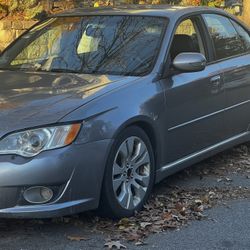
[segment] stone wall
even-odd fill
[[[250,28],[250,0],[244,0],[243,3],[244,8],[243,9],[243,14],[241,18]]]
[[[1,51],[6,47],[14,40],[18,37],[26,30],[36,23],[35,21],[26,21],[2,19],[1,21],[0,19],[0,51]]]
[[[36,23],[36,21],[25,21],[17,20],[4,19],[0,20],[0,51],[1,51],[6,47],[26,30]],[[244,7],[243,16],[239,18],[250,26],[250,14],[249,16],[250,10],[250,3],[243,5],[246,7]],[[250,2],[250,0],[246,0],[245,0],[245,4],[248,1]]]

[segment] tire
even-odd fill
[[[133,216],[135,212],[141,210],[144,204],[148,199],[152,191],[155,178],[155,165],[154,154],[150,140],[145,132],[140,128],[136,126],[132,126],[123,130],[114,141],[109,154],[104,175],[101,198],[99,208],[99,213],[103,216],[116,219]]]

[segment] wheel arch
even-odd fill
[[[114,138],[125,129],[129,127],[136,126],[143,130],[147,135],[148,136],[151,143],[154,154],[156,170],[159,165],[161,157],[160,154],[161,150],[160,149],[160,141],[157,134],[157,130],[154,124],[154,121],[147,117],[143,116],[138,116],[131,119],[130,119],[121,125],[117,130],[113,137]]]

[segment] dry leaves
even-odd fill
[[[116,223],[108,220],[100,220],[97,227],[100,231],[104,231],[116,239],[121,239],[131,241],[138,245],[144,244],[144,240],[152,233],[159,233],[171,229],[178,229],[191,220],[200,220],[206,217],[204,212],[216,204],[225,200],[243,197],[249,197],[250,195],[249,189],[239,187],[233,188],[225,186],[227,188],[209,188],[185,190],[177,187],[174,187],[164,194],[157,194],[144,206],[144,210],[137,214],[131,218],[124,218]]]
[[[219,187],[204,187],[197,185],[198,188],[187,187],[183,188],[176,186],[169,186],[168,180],[164,181],[156,187],[153,195],[149,202],[145,205],[143,210],[131,218],[124,218],[119,221],[114,221],[92,216],[82,218],[78,216],[73,216],[61,218],[53,219],[50,223],[73,225],[77,227],[84,227],[89,232],[100,233],[112,239],[105,242],[105,247],[112,249],[126,249],[125,245],[121,244],[121,241],[126,240],[132,242],[137,246],[145,244],[145,240],[150,234],[157,233],[168,230],[177,230],[192,220],[200,220],[206,217],[206,210],[219,203],[224,205],[227,200],[238,199],[250,197],[249,188],[237,187],[235,183],[230,177],[234,174],[240,174],[245,178],[250,178],[250,147],[242,145],[227,152],[214,157],[178,174],[178,178],[189,180],[190,177],[199,176],[201,180],[206,176],[212,177],[214,182]],[[68,240],[73,241],[84,241],[89,239],[81,235],[82,231],[75,236],[67,236]],[[33,222],[42,226],[45,222],[41,220],[37,220]],[[173,184],[176,185],[178,181]]]
[[[121,241],[111,241],[113,240],[106,242],[104,245],[104,246],[109,248],[110,249],[124,249],[128,248],[124,245],[119,242]]]
[[[68,239],[71,241],[83,241],[90,240],[88,238],[81,236],[67,236],[67,240]]]
[[[103,219],[95,217],[92,222],[95,226],[95,230],[104,233],[113,239],[105,244],[106,247],[121,248],[120,240],[132,241],[136,245],[142,245],[147,237],[153,233],[159,233],[171,229],[176,230],[187,224],[191,220],[200,220],[206,217],[206,210],[219,203],[223,203],[228,200],[250,197],[250,193],[248,188],[236,187],[232,186],[232,180],[229,176],[234,173],[244,173],[244,176],[250,176],[250,149],[244,145],[238,147],[216,156],[182,172],[178,176],[186,178],[197,175],[202,179],[204,175],[213,175],[214,179],[223,184],[217,187],[181,188],[177,186],[169,186],[167,180],[162,182],[156,189],[157,190],[147,204],[145,204],[144,209],[131,218],[124,218],[119,221],[115,222],[107,219]]]

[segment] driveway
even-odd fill
[[[132,218],[119,221],[113,221],[99,218],[93,213],[86,213],[79,215],[49,220],[0,220],[0,249],[4,250],[57,249],[103,249],[106,242],[108,246],[126,247],[130,249],[205,249],[250,249],[250,146],[242,145],[209,159],[199,164],[168,178],[156,186],[153,197],[145,207],[144,211]]]

